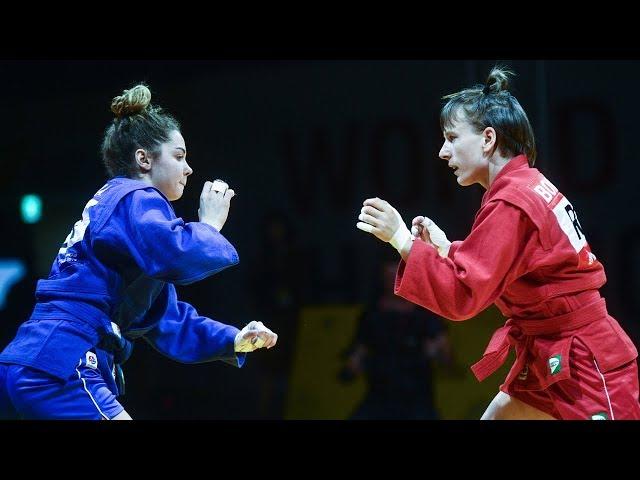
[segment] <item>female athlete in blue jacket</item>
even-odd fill
[[[134,339],[142,337],[161,353],[179,362],[194,363],[221,360],[241,368],[247,352],[276,345],[277,335],[259,322],[251,322],[241,330],[200,315],[191,305],[177,300],[175,285],[185,285],[205,278],[239,262],[237,251],[220,232],[226,220],[234,191],[224,182],[205,182],[200,199],[199,222],[186,223],[176,216],[170,202],[181,198],[189,176],[193,171],[186,161],[186,146],[177,120],[150,103],[151,95],[146,85],[138,85],[114,99],[111,107],[116,117],[105,132],[102,148],[103,161],[111,178],[90,200],[59,251],[48,278],[39,281],[36,290],[36,305],[30,318],[20,326],[16,336],[0,355],[0,418],[55,419],[131,419],[116,398],[124,393],[124,379],[120,365],[130,356]]]

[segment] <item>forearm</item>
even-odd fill
[[[400,254],[402,258],[402,260],[406,262],[408,259],[414,243],[413,239],[406,241],[403,246],[399,251]]]
[[[145,332],[144,337],[154,348],[164,355],[174,360],[185,363],[198,363],[216,360],[223,360],[241,367],[244,358],[235,355],[234,348],[234,340],[239,330],[233,326],[199,315],[195,308],[188,303],[178,301],[175,287],[171,284],[166,284],[163,291],[147,314],[146,322],[153,326],[149,331]]]
[[[472,279],[468,278],[467,271],[463,268],[459,268],[449,259],[440,258],[435,248],[417,239],[414,243],[410,256],[399,267],[394,290],[396,294],[441,316],[453,320],[465,320],[473,317],[489,304],[492,300],[490,295],[486,295],[481,285],[486,285],[487,277],[484,283],[478,279],[479,288],[475,289],[469,286],[468,282],[477,283]]]
[[[188,321],[178,322],[166,320],[160,322],[154,331],[144,337],[147,341],[162,354],[173,360],[185,363],[201,363],[222,360],[240,367],[244,362],[244,354],[235,354],[234,341],[239,330],[235,327],[228,325],[204,317],[200,317],[196,320],[192,318]]]

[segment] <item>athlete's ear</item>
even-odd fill
[[[493,152],[497,145],[497,135],[493,127],[486,127],[482,133],[483,137],[483,145],[482,143],[483,152],[489,154]]]
[[[150,158],[145,149],[137,149],[135,153],[136,162],[141,171],[145,173],[150,171],[151,167]]]

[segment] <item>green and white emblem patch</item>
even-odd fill
[[[559,354],[552,356],[548,361],[551,375],[555,375],[561,371],[561,363],[562,355]]]

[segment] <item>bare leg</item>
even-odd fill
[[[494,398],[482,416],[480,420],[556,420],[552,416],[505,393],[500,391]]]
[[[126,409],[119,413],[119,414],[112,418],[112,420],[132,420],[132,419],[128,413],[127,414]]]

